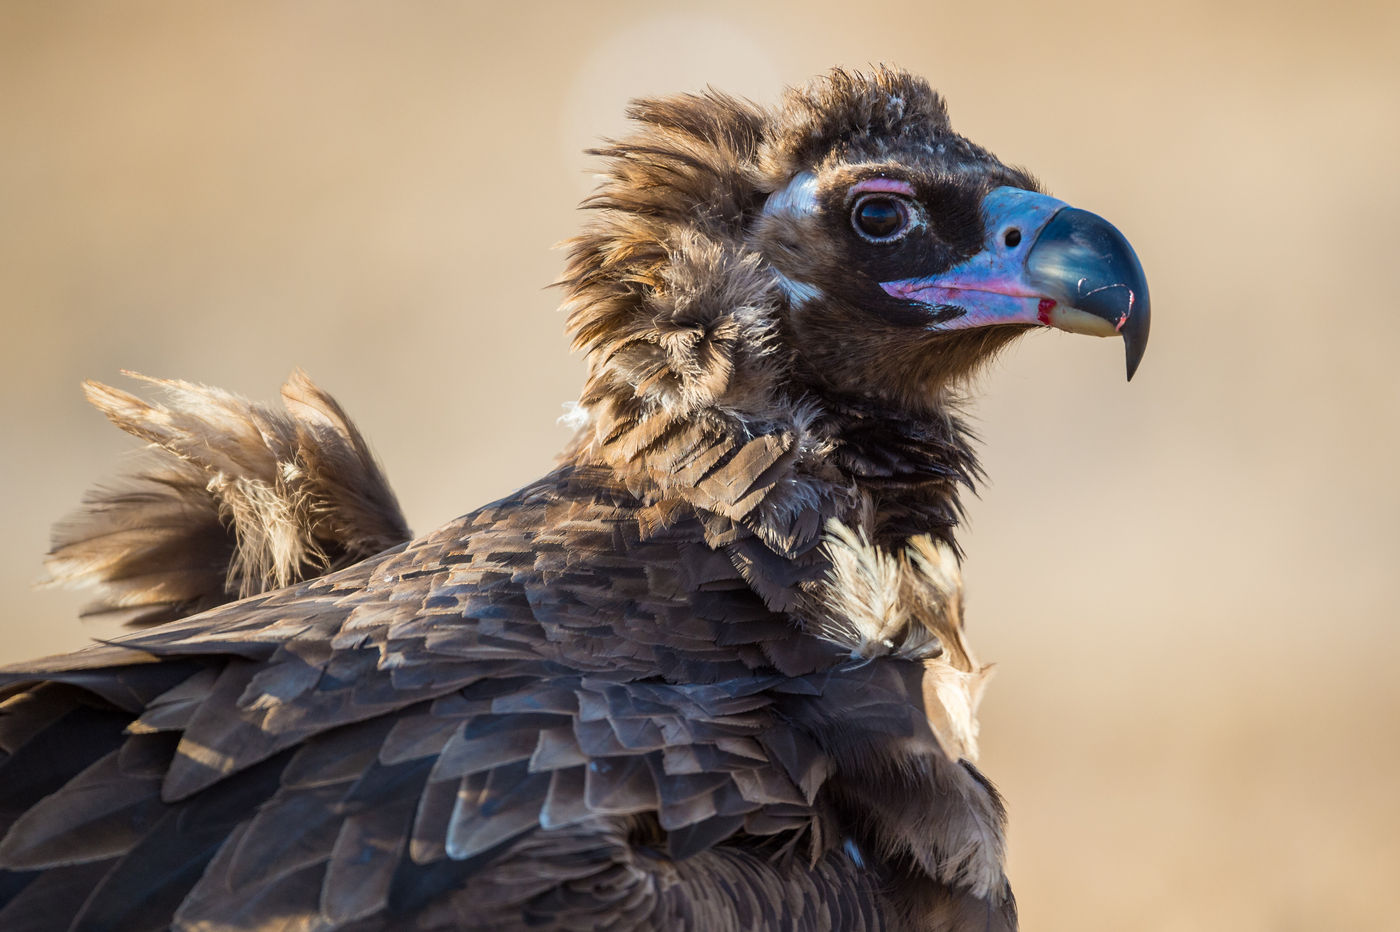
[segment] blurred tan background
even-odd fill
[[[49,526],[135,445],[83,405],[79,379],[119,380],[119,367],[204,381],[270,401],[295,365],[337,394],[373,441],[419,532],[539,475],[567,435],[554,421],[580,384],[581,361],[568,355],[552,282],[591,178],[583,147],[620,130],[628,96],[715,86],[764,101],[834,64],[898,63],[924,73],[947,94],[960,130],[1037,173],[1057,196],[1110,217],[1133,241],[1151,278],[1157,320],[1145,365],[1129,387],[1118,344],[1048,333],[1028,338],[982,380],[977,411],[990,480],[965,532],[974,644],[1001,668],[984,708],[984,764],[1011,802],[1011,868],[1028,930],[1311,930],[1400,929],[1400,616],[1396,236],[1400,204],[1400,3],[881,2],[709,3],[673,14],[657,3],[0,3],[0,425],[2,660],[70,649],[109,630],[75,621],[80,594],[34,591]]]

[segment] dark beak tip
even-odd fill
[[[1127,379],[1132,380],[1145,353],[1150,325],[1150,306],[1146,278],[1139,260],[1127,239],[1109,221],[1087,211],[1065,206],[1040,230],[1025,261],[1028,281],[1047,296],[1118,326],[1125,343]]]
[[[1145,355],[1150,329],[1150,306],[1144,289],[1141,301],[1132,310],[1122,329],[1125,349],[1127,381],[1131,381]]]

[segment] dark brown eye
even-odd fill
[[[878,242],[893,240],[905,232],[909,224],[909,210],[900,199],[884,195],[872,195],[861,199],[855,206],[852,213],[852,223],[858,233],[867,239]]]

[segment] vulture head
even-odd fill
[[[1143,271],[1128,241],[1107,221],[1042,193],[1035,179],[954,132],[942,98],[917,76],[882,66],[867,72],[836,70],[788,93],[773,111],[715,92],[635,102],[629,113],[639,126],[632,136],[594,151],[609,161],[601,188],[585,205],[597,211],[593,223],[574,241],[565,278],[572,335],[590,361],[574,454],[602,461],[665,514],[676,500],[739,521],[787,560],[806,550],[829,519],[860,526],[877,543],[894,545],[916,534],[931,533],[950,544],[959,513],[956,492],[979,475],[967,435],[954,410],[959,388],[971,373],[1021,334],[1043,327],[1124,339],[1130,379],[1149,337],[1149,300]],[[697,481],[757,438],[767,445],[723,482]]]
[[[717,93],[636,102],[629,114],[641,125],[635,136],[596,151],[611,161],[605,183],[589,204],[603,215],[575,245],[567,284],[575,310],[571,324],[577,343],[591,354],[589,403],[603,397],[716,408],[757,420],[783,405],[783,396],[865,399],[892,412],[919,413],[938,408],[953,387],[1018,336],[1039,326],[1124,339],[1129,379],[1141,360],[1149,333],[1149,300],[1143,271],[1130,245],[1108,221],[1042,193],[1035,179],[953,131],[943,100],[923,79],[900,70],[880,68],[864,73],[836,70],[789,94],[773,113]]]

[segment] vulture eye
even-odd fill
[[[886,242],[894,240],[906,232],[910,224],[910,211],[901,199],[883,194],[875,194],[861,198],[852,209],[852,224],[856,231],[865,239],[876,242]]]

